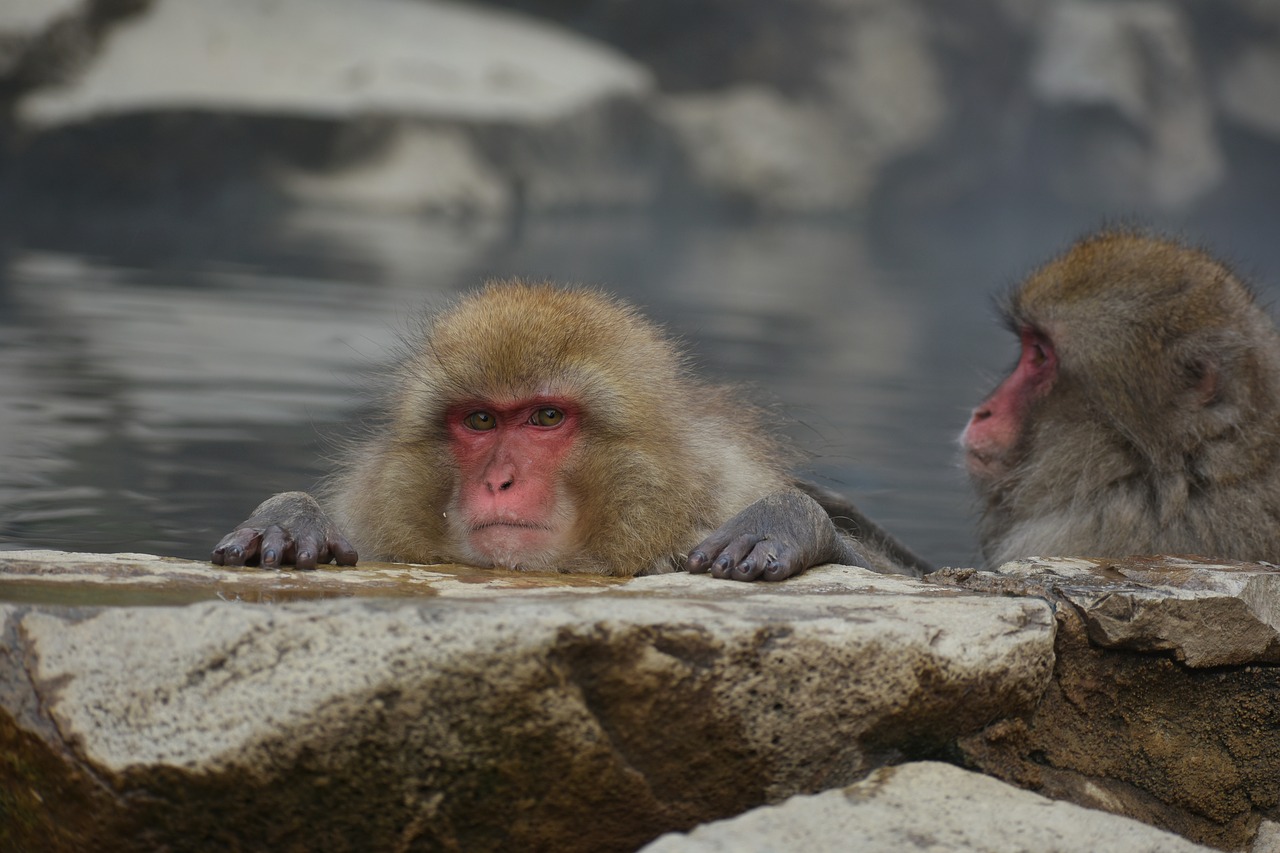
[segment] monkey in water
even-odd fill
[[[961,439],[967,469],[982,504],[980,535],[983,556],[989,566],[1035,555],[1113,556],[1166,553],[1274,561],[1280,558],[1280,333],[1243,282],[1223,264],[1198,249],[1130,231],[1107,231],[1085,238],[1035,272],[1008,296],[1003,313],[1022,348],[1012,373],[975,409]]]
[[[322,493],[331,516],[306,492],[285,492],[269,499],[215,547],[214,564],[313,567],[322,563],[355,564],[358,550],[384,560],[632,576],[684,569],[739,580],[781,580],[819,563],[836,562],[913,575],[917,571],[899,561],[893,540],[838,498],[812,487],[799,488],[785,472],[789,454],[770,434],[764,413],[724,390],[693,380],[678,349],[632,308],[598,292],[498,281],[430,319],[398,367],[382,425],[348,451],[346,462]],[[821,501],[866,535],[861,542],[835,528]],[[708,536],[729,519],[732,535]]]

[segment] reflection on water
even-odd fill
[[[686,341],[706,375],[746,384],[763,400],[781,403],[790,433],[811,456],[808,474],[849,495],[929,558],[941,564],[972,563],[974,552],[967,487],[957,466],[954,440],[972,405],[1013,355],[1013,344],[994,324],[988,297],[1090,224],[1031,232],[1015,218],[969,226],[945,241],[914,234],[881,233],[853,223],[671,228],[645,219],[567,220],[520,229],[441,226],[418,220],[293,213],[271,222],[186,221],[171,215],[112,212],[49,232],[7,235],[0,280],[0,547],[145,552],[204,559],[219,536],[271,492],[310,486],[324,470],[324,440],[360,411],[374,370],[418,309],[492,277],[514,275],[600,285],[632,300]]]

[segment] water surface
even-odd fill
[[[856,499],[868,512],[938,564],[970,564],[976,559],[968,487],[958,466],[955,439],[971,407],[1013,358],[1015,345],[994,319],[990,298],[1097,220],[1035,221],[1011,211],[941,229],[848,221],[731,226],[623,216],[567,218],[515,227],[295,211],[255,220],[168,210],[101,210],[0,233],[0,547],[142,552],[205,559],[215,541],[261,499],[278,490],[310,487],[326,469],[326,443],[362,412],[373,373],[418,312],[491,277],[520,276],[599,285],[632,300],[686,343],[705,376],[745,385],[752,399],[777,405],[785,429],[808,454],[805,474]],[[1265,270],[1266,260],[1235,244],[1229,222],[1191,232],[1221,239],[1228,254]],[[663,413],[696,421],[698,412]]]

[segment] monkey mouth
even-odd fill
[[[983,452],[973,448],[967,448],[965,452],[965,468],[972,477],[988,479],[998,475],[1004,470],[1004,463],[1002,457],[997,453]]]
[[[508,528],[531,530],[551,531],[553,528],[549,525],[541,523],[525,521],[499,520],[492,520],[474,523],[469,527],[472,533],[493,529]]]
[[[471,560],[483,565],[542,568],[551,569],[566,549],[566,532],[548,523],[525,520],[510,520],[492,519],[473,523],[466,538],[466,546]]]

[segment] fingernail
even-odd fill
[[[270,549],[263,553],[263,563],[275,563],[277,558],[277,553],[274,549]]]

